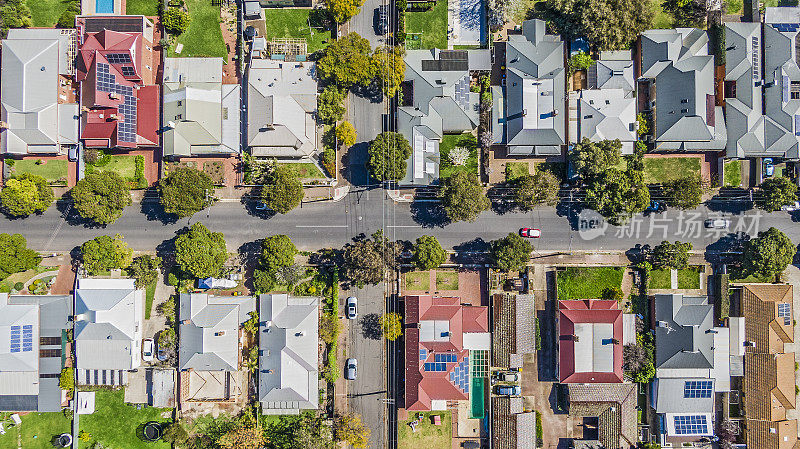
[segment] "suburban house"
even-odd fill
[[[635,323],[633,315],[625,314],[619,309],[617,300],[605,300],[589,299],[585,300],[558,300],[558,377],[561,383],[623,383],[622,354],[624,345],[635,343]]]
[[[630,51],[604,51],[600,53],[600,59],[587,69],[587,88],[569,92],[570,117],[577,119],[569,121],[570,144],[576,144],[585,139],[595,142],[605,140],[619,140],[622,144],[622,154],[632,154],[637,137],[636,100],[634,93],[634,65]]]
[[[79,35],[79,51],[76,63],[76,79],[81,85],[81,139],[86,148],[97,148],[131,150],[139,148],[154,148],[159,146],[160,110],[160,87],[156,82],[159,59],[153,51],[153,23],[144,16],[81,16],[76,19]]]
[[[316,121],[317,103],[317,84],[316,67],[314,62],[293,62],[265,59],[254,59],[250,62],[247,79],[248,116],[247,145],[252,156],[285,159],[309,159],[317,152],[319,135]]]
[[[3,335],[3,341],[0,345],[0,411],[19,411],[58,412],[68,401],[66,394],[59,388],[59,378],[65,359],[63,353],[67,344],[67,330],[71,329],[72,296],[37,296],[33,295],[19,296],[0,292],[0,335]]]
[[[692,442],[714,434],[715,393],[730,391],[731,378],[730,337],[729,328],[714,326],[714,307],[705,296],[694,297],[681,294],[659,294],[654,296],[655,318],[656,322],[655,335],[656,346],[655,353],[656,378],[652,385],[653,404],[664,423],[662,428],[661,445],[668,442],[676,445]]]
[[[78,123],[79,109],[72,81],[76,51],[76,41],[75,30],[57,29],[9,29],[7,38],[2,41],[2,68],[0,86],[0,154],[20,157],[65,154],[67,147],[78,144]]]
[[[795,447],[798,441],[796,411],[795,352],[784,345],[794,343],[793,286],[784,284],[753,284],[743,286],[740,295],[746,330],[744,401],[746,421],[746,444],[751,447],[782,449]]]
[[[492,366],[497,367],[515,369],[522,369],[526,356],[532,357],[536,352],[535,344],[536,324],[536,316],[535,301],[533,295],[494,294],[493,299]]]
[[[574,447],[592,448],[596,447],[613,448],[627,448],[636,446],[638,441],[637,424],[637,384],[629,383],[605,384],[586,384],[576,383],[569,385],[569,413],[572,419],[583,423],[583,433],[582,438],[575,438]]]
[[[532,411],[525,411],[522,397],[493,396],[492,401],[492,441],[491,448],[496,449],[536,449],[536,413]]]
[[[429,295],[405,297],[405,410],[413,411],[447,410],[447,401],[462,401],[470,398],[470,358],[475,359],[475,353],[489,350],[491,345],[488,321],[488,307],[461,304],[460,297],[433,297]]]
[[[771,7],[766,9],[764,24],[758,22],[726,23],[726,58],[725,91],[726,117],[728,132],[727,156],[731,158],[765,157],[797,159],[800,155],[800,70],[796,56],[795,47],[800,29],[800,7]]]
[[[708,51],[709,39],[705,30],[690,28],[646,30],[640,37],[639,92],[640,112],[652,115],[652,127],[650,131],[655,143],[655,150],[692,152],[703,151],[720,151],[726,149],[727,133],[722,107],[716,105],[714,86],[714,58]]]
[[[226,156],[239,154],[240,134],[240,84],[222,84],[223,64],[222,58],[165,58],[163,81],[163,156],[168,157],[211,156]]]
[[[79,384],[117,386],[127,384],[127,372],[139,368],[141,364],[141,347],[144,313],[144,291],[136,288],[134,279],[87,279],[78,279],[75,295],[74,335],[77,357],[77,376]]]
[[[411,143],[412,153],[408,160],[406,176],[400,181],[400,185],[428,185],[439,180],[439,146],[445,134],[459,134],[472,131],[478,126],[480,94],[470,90],[473,71],[489,71],[491,67],[491,56],[489,50],[433,50],[408,50],[405,57],[405,80],[403,84],[403,104],[397,110],[398,131]]]
[[[534,19],[523,22],[522,34],[509,34],[505,47],[505,71],[504,86],[493,86],[493,144],[505,145],[507,154],[514,156],[561,156],[562,146],[567,143],[566,136],[565,89],[564,44],[559,36],[546,34],[545,21]]]
[[[262,413],[270,415],[297,414],[304,410],[313,410],[319,408],[319,344],[318,339],[319,299],[314,297],[295,297],[285,294],[264,294],[259,297],[259,354],[258,397],[262,407]]]

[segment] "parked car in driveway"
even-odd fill
[[[499,386],[496,388],[496,392],[498,395],[509,396],[517,396],[521,395],[521,387],[517,385],[512,386]]]
[[[356,319],[358,315],[357,306],[357,298],[353,296],[347,297],[346,306],[346,314],[348,319]]]
[[[154,358],[154,340],[149,338],[148,339],[144,339],[142,347],[142,357],[143,361],[148,362],[152,362]]]
[[[705,220],[704,225],[706,228],[721,229],[727,229],[730,225],[730,220],[722,218],[718,218],[714,219],[709,219]]]
[[[782,206],[781,207],[781,211],[790,212],[794,212],[800,210],[800,201],[796,201],[791,204]]]
[[[354,358],[350,358],[346,360],[345,369],[345,379],[350,380],[355,380],[357,376],[357,360]]]
[[[514,372],[496,372],[495,377],[498,381],[503,382],[518,382],[519,378],[519,377],[518,373]]]
[[[519,231],[519,235],[523,237],[530,238],[538,238],[541,236],[541,232],[539,229],[527,228],[521,228]]]

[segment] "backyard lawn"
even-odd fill
[[[436,271],[436,290],[458,290],[459,282],[458,272],[454,271]]]
[[[299,179],[325,179],[324,175],[314,163],[288,163],[282,164],[289,168],[297,175]]]
[[[306,39],[308,53],[310,54],[323,48],[327,45],[331,38],[330,30],[324,30],[315,19],[319,14],[319,10],[305,9],[268,8],[264,10],[266,25],[267,39],[280,38],[302,38]],[[314,26],[313,30],[309,28],[309,21]]]
[[[644,163],[645,173],[644,177],[647,184],[653,184],[666,182],[678,178],[686,177],[688,175],[700,176],[700,159],[696,157],[660,157],[658,158],[645,158]]]
[[[227,49],[221,33],[220,23],[221,17],[219,4],[215,5],[207,0],[185,0],[191,19],[190,25],[185,33],[179,35],[169,50],[169,57],[221,57],[227,60]],[[183,44],[183,48],[180,54],[176,54],[175,50],[178,44]]]
[[[406,27],[406,33],[410,34],[417,33],[421,34],[420,49],[427,49],[436,48],[443,49],[447,49],[447,31],[448,27],[447,12],[448,1],[438,1],[432,9],[428,11],[420,12],[407,11],[405,15]]]
[[[146,287],[146,296],[145,315],[145,319],[149,319],[151,315],[152,303],[153,305],[155,291],[157,283],[155,281],[151,283]]]
[[[11,172],[16,175],[20,175],[24,173],[31,173],[43,177],[51,184],[66,185],[68,173],[67,160],[48,160],[44,163],[39,165],[36,164],[37,159],[27,158],[29,159],[17,160],[15,161]]]
[[[38,0],[25,2],[31,11],[31,17],[34,27],[40,27],[51,28],[55,26],[63,12],[64,12],[72,1],[66,0]]]
[[[470,133],[462,134],[449,134],[444,136],[439,146],[440,158],[439,177],[444,179],[459,171],[463,171],[478,174],[478,147],[476,138]],[[469,150],[469,157],[464,165],[453,165],[449,158],[450,151],[457,147],[463,147]]]
[[[126,0],[126,14],[133,15],[158,16],[158,0]]]
[[[558,300],[579,299],[591,299],[600,298],[604,289],[614,287],[620,289],[624,270],[620,267],[568,267],[562,271],[558,271],[557,278]]]
[[[103,390],[96,391],[95,412],[89,415],[80,416],[80,430],[87,432],[93,437],[90,443],[80,441],[80,448],[89,448],[96,442],[102,443],[104,447],[113,448],[140,449],[169,449],[170,445],[162,441],[150,443],[144,441],[137,436],[137,428],[150,421],[167,422],[171,420],[171,409],[164,409],[149,407],[138,410],[133,406],[123,403],[124,391],[120,389],[115,391]],[[166,412],[166,417],[160,416]]]
[[[698,267],[690,267],[677,272],[678,282],[677,289],[700,289],[700,272]],[[671,289],[671,276],[670,269],[653,269],[650,273],[650,278],[648,287],[651,289]]]
[[[671,275],[669,269],[653,269],[650,273],[650,278],[648,284],[648,288],[653,289],[671,289]]]
[[[430,287],[429,271],[415,271],[413,272],[409,272],[404,274],[405,286],[404,285],[405,290],[420,291],[428,291]]]
[[[451,416],[449,412],[424,412],[419,424],[417,425],[416,432],[412,432],[409,422],[417,419],[417,413],[409,413],[409,420],[398,420],[398,449],[417,449],[421,448],[434,449],[442,449],[451,447]],[[432,423],[431,415],[441,415],[441,425],[437,426]]]
[[[113,171],[120,175],[124,179],[134,179],[135,175],[135,155],[109,155],[107,156],[103,156],[103,159],[108,158],[108,162],[101,166],[93,165],[87,163],[85,166],[87,174],[95,172],[104,172]]]
[[[740,187],[742,183],[741,174],[741,167],[742,163],[738,160],[732,160],[724,162],[724,187]]]
[[[0,435],[0,447],[7,448],[14,448],[18,447],[18,437],[20,443],[19,447],[26,449],[51,449],[55,446],[51,443],[53,437],[71,431],[71,419],[66,417],[60,412],[53,412],[49,413],[31,413],[21,416],[22,421],[22,425],[18,427],[5,427],[6,431],[5,435]],[[8,417],[11,413],[0,413],[0,417],[4,421],[9,422]]]

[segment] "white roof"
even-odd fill
[[[446,342],[450,340],[449,325],[449,321],[445,320],[422,320],[420,323],[420,334],[419,341],[424,342]]]
[[[491,337],[490,333],[484,332],[479,333],[463,333],[463,348],[469,350],[490,350],[491,346]]]
[[[613,323],[574,323],[574,332],[577,339],[574,344],[575,352],[575,373],[590,372],[613,372],[614,368],[613,364],[614,358],[613,351],[614,347],[613,338]]]
[[[77,394],[77,414],[93,414],[95,410],[95,391],[78,391]]]

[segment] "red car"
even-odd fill
[[[519,231],[520,236],[530,238],[538,238],[541,236],[541,232],[539,229],[527,228],[521,228]]]

